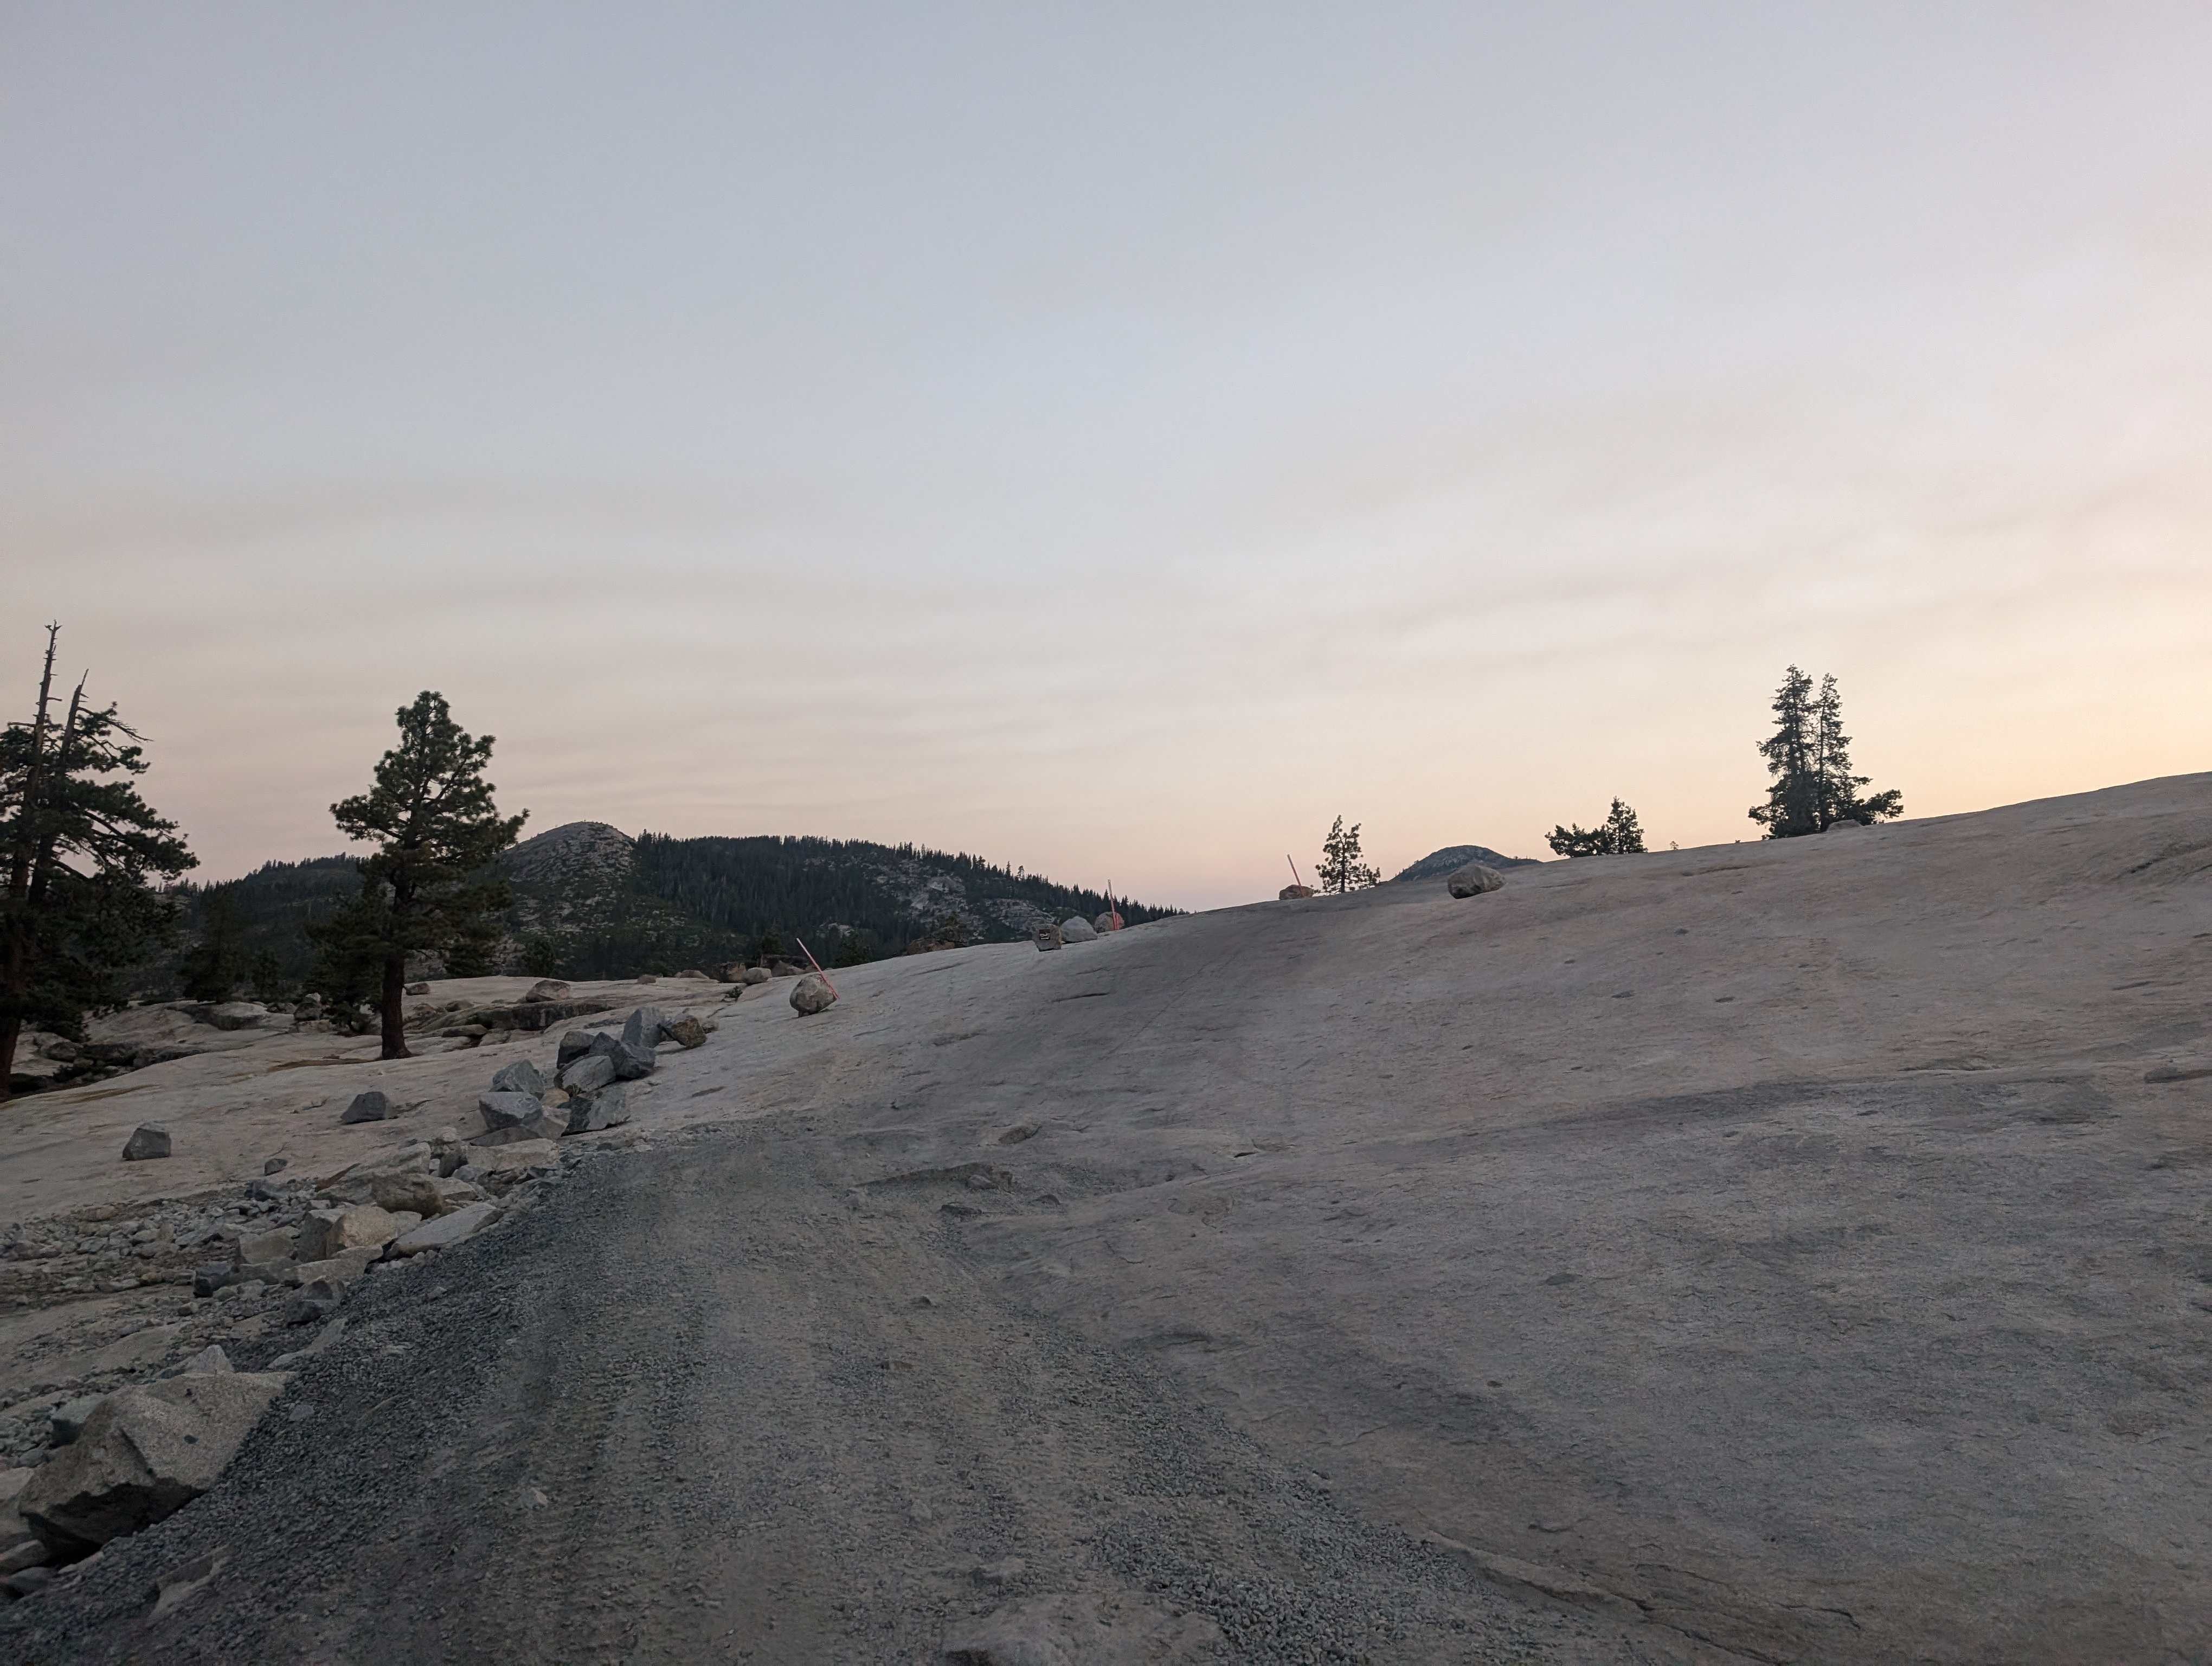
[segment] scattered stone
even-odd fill
[[[592,1032],[572,1030],[564,1033],[558,1045],[556,1071],[556,1076],[566,1070],[574,1061],[586,1055],[590,1052],[593,1037]]]
[[[157,1597],[151,1618],[158,1619],[168,1614],[210,1583],[228,1559],[227,1549],[219,1547],[157,1576],[155,1587]]]
[[[524,1122],[542,1114],[543,1108],[536,1091],[493,1091],[480,1096],[477,1104],[488,1130],[496,1130]]]
[[[172,1153],[172,1140],[168,1129],[161,1124],[141,1124],[130,1137],[122,1153],[124,1160],[130,1161],[168,1158]]]
[[[323,1261],[348,1250],[383,1245],[399,1234],[392,1211],[372,1203],[348,1208],[327,1208],[311,1211],[299,1227],[298,1258],[303,1265]]]
[[[70,1445],[76,1440],[92,1414],[106,1396],[96,1394],[76,1397],[52,1408],[48,1414],[47,1446],[56,1448]]]
[[[607,1053],[588,1053],[564,1069],[561,1076],[561,1085],[573,1096],[591,1094],[613,1082],[616,1077],[616,1061]]]
[[[521,999],[526,1004],[562,1000],[570,994],[571,986],[568,982],[556,979],[544,979],[534,983]]]
[[[374,1204],[388,1211],[409,1210],[427,1218],[440,1213],[443,1207],[435,1176],[431,1172],[432,1150],[427,1143],[411,1142],[394,1152],[359,1163],[325,1183],[320,1189],[327,1207],[340,1204]]]
[[[287,1189],[265,1178],[258,1177],[247,1184],[246,1194],[249,1198],[258,1201],[276,1201],[293,1195]]]
[[[996,1143],[1002,1145],[1013,1145],[1022,1143],[1034,1137],[1042,1130],[1036,1122],[1026,1122],[1009,1127],[998,1136]]]
[[[222,1375],[233,1373],[234,1369],[225,1351],[219,1344],[211,1344],[187,1361],[182,1369],[182,1375]]]
[[[291,1326],[322,1321],[331,1316],[343,1298],[343,1286],[326,1279],[319,1279],[302,1286],[285,1304],[280,1316],[282,1323]]]
[[[247,1434],[289,1379],[282,1374],[236,1373],[181,1376],[112,1394],[87,1418],[77,1438],[62,1454],[40,1468],[24,1490],[19,1505],[25,1520],[45,1543],[64,1555],[78,1555],[164,1518],[212,1486]]]
[[[1292,885],[1281,889],[1279,894],[1279,900],[1296,900],[1313,897],[1316,894],[1312,887],[1301,885]]]
[[[629,1103],[629,1085],[616,1082],[592,1094],[574,1098],[570,1104],[563,1134],[573,1134],[602,1131],[628,1122],[631,1113]]]
[[[521,1093],[535,1097],[543,1094],[550,1085],[542,1071],[530,1060],[519,1060],[502,1067],[491,1079],[492,1091]]]
[[[658,1006],[643,1006],[635,1009],[625,1022],[621,1031],[621,1039],[627,1046],[651,1050],[660,1040],[663,1025],[669,1020]]]
[[[404,992],[410,995],[424,995],[429,993],[429,984],[426,982],[418,982],[404,985]]]
[[[269,1158],[264,1162],[263,1171],[264,1177],[273,1176],[283,1170],[289,1164],[289,1158],[281,1156]]]
[[[473,1203],[434,1220],[428,1220],[394,1241],[391,1253],[402,1258],[431,1250],[443,1250],[463,1240],[497,1219],[501,1212],[497,1206],[489,1202]]]
[[[686,1049],[695,1049],[704,1044],[707,1032],[702,1022],[696,1016],[688,1015],[672,1023],[663,1024],[662,1033],[665,1038],[675,1042]]]
[[[227,1262],[200,1264],[192,1270],[192,1288],[195,1298],[213,1298],[228,1282],[234,1268]]]
[[[242,1236],[234,1247],[232,1282],[254,1278],[270,1280],[279,1278],[294,1258],[295,1243],[289,1229],[276,1229]]]
[[[1095,930],[1102,933],[1122,929],[1121,917],[1111,909],[1101,913],[1093,918],[1091,923]]]
[[[1496,869],[1478,862],[1470,862],[1448,876],[1446,882],[1449,894],[1455,898],[1464,898],[1500,890],[1504,883],[1504,875]]]
[[[1062,930],[1059,926],[1041,923],[1033,929],[1033,939],[1039,952],[1055,951],[1063,947],[1064,944]]]
[[[749,987],[756,987],[771,982],[775,975],[764,967],[757,966],[747,969],[735,981]]]
[[[470,1139],[469,1146],[478,1148],[502,1146],[519,1142],[556,1139],[567,1132],[571,1110],[565,1109],[556,1113],[533,1102],[530,1115],[518,1121],[504,1122]]]
[[[1096,941],[1099,934],[1090,922],[1079,916],[1072,916],[1060,924],[1063,942],[1068,943]]]
[[[303,1287],[320,1280],[342,1292],[365,1274],[385,1253],[384,1243],[349,1247],[325,1258],[300,1263],[291,1270],[292,1281]],[[391,1216],[396,1228],[395,1237],[419,1225],[422,1218],[410,1212]]]
[[[357,1094],[340,1117],[341,1124],[352,1124],[390,1119],[398,1114],[390,1098],[381,1090],[368,1090]]]
[[[837,1000],[837,996],[826,982],[818,976],[810,974],[799,979],[791,991],[790,1002],[794,1010],[801,1015],[815,1015],[827,1011]]]

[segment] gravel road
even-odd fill
[[[513,1223],[432,1265],[370,1281],[338,1342],[309,1367],[216,1492],[168,1523],[115,1546],[59,1589],[0,1615],[0,1651],[27,1666],[94,1662],[930,1662],[977,1616],[1057,1596],[1097,1620],[1095,1660],[1675,1663],[1731,1657],[1491,1584],[1450,1552],[1361,1521],[1332,1500],[1328,1477],[1284,1468],[1142,1355],[1095,1347],[999,1294],[961,1245],[958,1178],[865,1193],[832,1135],[799,1119],[773,1118],[686,1132],[652,1152],[594,1157]],[[213,1553],[222,1560],[206,1586],[163,1615],[149,1605],[161,1578]]]

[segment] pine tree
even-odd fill
[[[381,1021],[382,1058],[407,1057],[403,1006],[407,959],[413,955],[438,952],[458,976],[486,970],[497,929],[491,916],[512,901],[507,880],[483,872],[514,841],[526,817],[500,818],[483,774],[495,738],[471,739],[453,721],[443,696],[426,690],[397,714],[402,741],[380,761],[370,792],[331,806],[339,829],[354,840],[378,842],[379,850],[358,864],[363,879],[361,897],[308,929],[319,946],[318,984],[341,1002],[360,1000],[374,979]]]
[[[33,720],[0,728],[0,860],[6,864],[4,896],[0,896],[0,1103],[4,1103],[20,1034],[27,1023],[80,1037],[84,1012],[119,1000],[112,976],[173,935],[177,901],[151,881],[173,880],[196,863],[172,823],[161,818],[142,800],[131,781],[146,771],[142,737],[120,721],[115,707],[88,709],[81,680],[58,727],[52,720],[52,677],[58,626],[52,626]]]
[[[1316,870],[1322,892],[1340,894],[1375,885],[1381,881],[1379,871],[1361,862],[1360,824],[1355,824],[1347,830],[1339,815],[1324,842],[1322,855]]]
[[[1646,848],[1637,813],[1617,796],[1612,801],[1607,820],[1596,830],[1584,830],[1577,825],[1557,825],[1546,841],[1555,854],[1571,858],[1617,854],[1644,854]]]
[[[200,939],[184,956],[178,968],[184,994],[191,1000],[219,1002],[228,1000],[236,985],[249,974],[249,958],[245,948],[246,916],[232,885],[216,885],[204,891],[198,898]]]
[[[1777,839],[1820,832],[1843,820],[1870,823],[1902,814],[1902,793],[1894,789],[1863,799],[1858,793],[1869,778],[1852,775],[1849,751],[1850,738],[1843,732],[1839,691],[1833,675],[1824,675],[1818,696],[1814,697],[1812,678],[1793,665],[1789,667],[1771,708],[1776,714],[1776,730],[1759,745],[1772,777],[1766,803],[1750,809],[1749,818],[1767,828],[1766,837]]]

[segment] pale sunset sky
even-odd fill
[[[342,848],[326,806],[364,785],[400,704],[434,687],[495,752],[502,807],[678,834],[800,833],[924,842],[1191,908],[1270,896],[1343,813],[1386,872],[1450,842],[1543,855],[1542,833],[1626,798],[1658,844],[1752,838],[1766,702],[1787,663],[1840,678],[1860,769],[1922,817],[2212,767],[2212,9],[2199,4],[892,5],[6,3],[0,12],[0,696],[25,714],[48,619],[63,623],[63,661],[149,737],[149,799],[180,821],[211,879]]]

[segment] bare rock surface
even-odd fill
[[[545,1197],[465,1241],[362,1280],[347,1331],[245,1446],[221,1488],[0,1614],[0,1657],[31,1662],[734,1658],[922,1662],[1030,1602],[1133,1605],[1218,1627],[1222,1660],[2166,1663],[2212,1657],[2212,1223],[2203,1186],[2212,1157],[2212,778],[2199,775],[1827,837],[1522,867],[1477,904],[1428,883],[1150,922],[1064,955],[980,945],[841,970],[838,1006],[802,1020],[779,1000],[727,1005],[707,1046],[669,1051],[623,1129],[481,1152],[485,1189]],[[128,1267],[137,1235],[83,1213],[145,1170],[112,1155],[135,1120],[177,1109],[46,1094],[36,1126],[0,1130],[0,1157],[53,1176],[82,1234],[52,1262]],[[311,1173],[342,1167],[305,1142],[395,1137],[288,1112],[284,1073],[228,1090],[240,1181],[290,1127]],[[484,1061],[459,1054],[384,1067],[394,1096],[474,1106]],[[227,1545],[233,1560],[170,1615],[152,1617],[160,1575]],[[188,1357],[198,1319],[167,1342],[84,1326],[50,1346]],[[244,1373],[297,1344],[269,1329],[223,1339]],[[136,1292],[84,1298],[111,1329],[150,1321]],[[139,1073],[213,1071],[222,1054]]]

